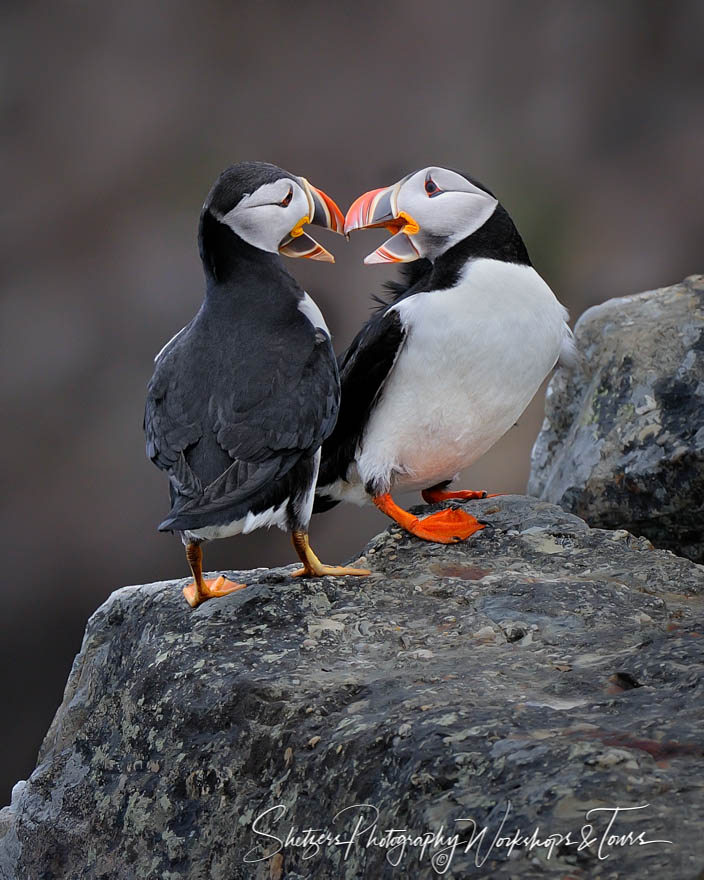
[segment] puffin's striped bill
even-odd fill
[[[369,191],[356,199],[350,207],[345,218],[344,234],[356,229],[384,227],[395,234],[365,259],[364,264],[395,262],[411,262],[420,257],[409,236],[419,231],[418,223],[408,214],[397,210],[397,199],[400,188],[407,178],[403,179],[394,185]]]
[[[350,207],[345,218],[344,229],[345,235],[354,230],[379,226],[383,226],[394,219],[394,212],[392,202],[392,197],[395,187],[385,187],[370,191],[357,198]]]
[[[319,261],[331,262],[335,262],[333,255],[330,253],[305,232],[303,232],[295,237],[291,236],[286,238],[279,246],[279,252],[287,256],[295,258],[306,258]]]
[[[323,191],[312,185],[305,177],[299,177],[307,195],[310,209],[309,214],[311,224],[326,228],[343,235],[344,216],[334,200]]]
[[[326,193],[310,184],[309,185],[313,197],[314,211],[310,222],[314,225],[321,226],[329,229],[343,235],[344,221],[344,217],[341,211],[335,202]]]
[[[363,260],[366,265],[372,264],[394,262],[409,262],[417,260],[419,256],[410,238],[403,233],[398,233],[390,238],[372,253]]]

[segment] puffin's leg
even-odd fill
[[[183,589],[183,593],[188,603],[194,608],[207,599],[224,596],[234,591],[245,588],[247,584],[237,584],[227,579],[222,575],[214,579],[204,579],[202,575],[202,550],[199,542],[188,542],[186,546],[186,555],[194,580]]]
[[[322,564],[310,547],[307,531],[293,530],[292,535],[292,543],[304,567],[292,573],[292,577],[305,577],[331,575],[338,576],[365,576],[371,574],[370,570],[339,566],[333,566]]]
[[[455,543],[463,540],[485,527],[476,518],[461,510],[451,509],[440,511],[421,520],[398,506],[392,499],[390,494],[386,493],[372,497],[373,502],[379,510],[391,518],[409,532],[422,539],[439,543]]]

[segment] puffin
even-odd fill
[[[267,162],[240,162],[222,172],[209,192],[199,218],[198,243],[205,276],[205,296],[197,315],[159,351],[148,387],[144,419],[147,457],[169,477],[171,509],[158,528],[181,535],[193,580],[182,591],[192,608],[208,599],[227,595],[246,586],[222,577],[204,579],[202,569],[202,543],[273,526],[289,531],[302,566],[292,576],[363,575],[366,570],[322,564],[311,548],[308,535],[322,443],[335,426],[340,396],[339,376],[329,331],[319,308],[284,267],[280,256],[335,262],[331,254],[302,229],[308,223],[342,233],[344,217],[333,200],[306,180]]]
[[[489,189],[468,174],[435,165],[410,173],[391,186],[371,190],[355,200],[347,213],[343,232],[383,227],[393,235],[363,260],[367,264],[401,263],[402,279],[389,285],[391,299],[376,298],[380,305],[339,359],[342,399],[336,427],[324,443],[314,510],[322,513],[341,501],[363,504],[369,502],[409,532],[426,541],[452,543],[466,539],[484,527],[472,514],[452,506],[421,519],[394,503],[391,490],[420,491],[426,503],[483,498],[487,492],[448,488],[459,472],[474,463],[513,426],[557,361],[574,362],[575,348],[566,310],[534,268],[525,245],[508,212]]]

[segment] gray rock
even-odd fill
[[[247,590],[190,611],[176,581],[119,589],[90,619],[59,709],[44,742],[35,771],[0,815],[0,876],[5,880],[53,880],[57,878],[208,880],[324,878],[589,878],[696,877],[703,867],[704,751],[704,568],[625,533],[595,530],[551,504],[507,495],[466,505],[490,525],[463,545],[425,544],[393,527],[370,542],[363,556],[375,573],[366,579],[291,580],[286,569],[232,573],[250,584]],[[384,829],[471,837],[470,819],[486,834],[468,851],[460,844],[447,865],[448,844],[383,849]],[[349,845],[299,845],[307,827],[339,834]],[[504,817],[503,836],[538,834],[532,849],[523,841],[508,859],[506,842],[490,847]],[[244,861],[276,850],[294,825],[298,838],[260,862]],[[379,812],[375,836],[365,829],[375,816]],[[608,810],[638,808],[616,816]]]
[[[577,323],[575,333],[583,357],[576,369],[558,369],[548,388],[545,422],[533,450],[529,493],[579,515],[593,526],[624,529],[649,538],[655,545],[704,562],[704,276],[696,275],[675,286],[610,301],[588,310]]]

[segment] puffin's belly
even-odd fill
[[[445,351],[439,349],[431,353],[437,362],[431,370],[413,345],[402,356],[379,405],[371,419],[365,436],[359,467],[364,482],[391,470],[397,473],[395,482],[409,488],[424,487],[451,477],[477,460],[513,425],[532,398],[549,368],[529,380],[524,373],[518,382],[508,377],[502,382],[501,362],[491,351],[483,361],[465,352],[457,352],[453,364],[444,363]]]
[[[495,269],[491,281],[499,280],[499,289],[492,289],[481,276],[450,290],[430,292],[411,297],[396,305],[408,330],[407,340],[368,424],[357,463],[363,483],[380,479],[407,488],[421,488],[451,477],[477,460],[515,423],[557,360],[564,333],[564,311],[538,274],[528,267],[481,261]],[[500,285],[502,277],[511,283]]]

